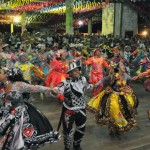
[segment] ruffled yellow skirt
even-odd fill
[[[134,120],[135,114],[135,110],[137,106],[137,100],[131,87],[127,86],[124,88],[126,88],[131,92],[117,92],[113,91],[111,87],[108,87],[96,96],[94,97],[88,102],[87,107],[88,110],[96,115],[96,120],[97,124],[102,125],[100,126],[106,125],[115,127],[119,132],[123,132],[128,130],[133,126],[135,125],[135,118]]]

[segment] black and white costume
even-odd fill
[[[53,128],[47,118],[38,110],[32,105],[26,102],[24,102],[22,93],[27,92],[46,92],[51,93],[50,89],[45,87],[36,85],[37,86],[35,86],[21,82],[17,82],[13,83],[11,91],[9,93],[5,93],[4,90],[0,90],[0,100],[2,100],[4,104],[0,109],[0,134],[2,134],[4,138],[3,140],[4,144],[2,146],[2,150],[29,150],[36,147],[37,148],[42,146],[46,143],[52,143],[58,140],[59,136],[58,132],[54,131]],[[1,140],[0,143],[2,143]]]
[[[65,147],[69,149],[71,147],[72,141],[74,144],[74,146],[76,146],[80,145],[81,140],[84,134],[86,122],[86,109],[85,111],[86,106],[86,102],[84,97],[84,93],[85,89],[93,88],[93,86],[87,82],[86,78],[82,76],[80,78],[76,79],[75,80],[70,77],[65,80],[62,82],[56,87],[54,88],[56,89],[60,92],[58,93],[64,94],[65,99],[64,97],[62,116],[63,127],[64,139],[64,143]],[[76,126],[75,133],[73,127],[73,126],[74,122]]]

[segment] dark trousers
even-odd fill
[[[87,110],[83,109],[78,112],[77,112],[70,110],[64,110],[63,115],[63,128],[64,140],[64,144],[66,148],[70,148],[72,143],[73,142],[75,146],[79,145],[83,136],[84,136],[86,121],[86,111]],[[74,124],[74,122],[76,127],[74,131],[73,124]]]

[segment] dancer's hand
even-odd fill
[[[55,95],[56,97],[59,93],[56,89],[52,88],[50,88],[52,96],[53,95],[54,96]]]

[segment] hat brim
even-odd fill
[[[77,67],[67,71],[67,73],[69,73],[75,69],[78,68],[80,70],[81,70],[81,66],[77,66]]]

